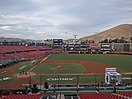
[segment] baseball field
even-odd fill
[[[42,83],[47,82],[50,84],[72,84],[78,83],[82,84],[93,83],[97,83],[104,82],[104,78],[105,68],[114,67],[116,67],[118,72],[122,74],[122,77],[131,77],[132,73],[132,56],[126,55],[105,54],[104,54],[52,54],[54,55],[50,55],[44,58],[33,60],[31,61],[21,62],[7,68],[3,69],[0,70],[0,87],[3,88],[24,88],[23,84],[30,84],[28,83],[39,84],[44,84]],[[128,80],[125,80],[122,82],[126,83],[130,82],[129,78]]]

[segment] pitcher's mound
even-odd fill
[[[50,68],[53,70],[57,69],[61,69],[65,67],[63,66],[54,66]]]
[[[18,78],[25,78],[36,75],[34,72],[27,72],[29,73],[22,74],[18,73],[13,76],[16,76]]]

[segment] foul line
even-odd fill
[[[47,59],[47,58],[51,56],[52,55],[49,55],[42,60],[39,62],[41,63]],[[31,68],[28,72],[30,72],[38,66],[36,64],[35,66]]]
[[[127,72],[125,73],[121,73],[124,74],[132,74],[132,72]]]

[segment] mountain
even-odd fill
[[[14,38],[10,38],[0,37],[0,41],[19,41],[32,42],[42,42],[42,40],[38,40],[26,39]]]
[[[21,41],[25,39],[15,38],[10,38],[0,37],[0,41]]]
[[[132,38],[132,24],[122,24],[124,25],[120,25],[110,29],[104,31],[97,34],[96,34],[89,36],[84,37],[80,39],[80,41],[91,40],[95,40],[93,41],[98,42],[105,39],[109,39],[108,38],[112,40],[117,38],[121,39],[119,38],[123,37],[128,40],[130,39],[131,36]]]

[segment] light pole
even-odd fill
[[[65,42],[66,43],[68,43],[67,36],[68,32],[65,32],[66,37]]]
[[[67,40],[67,36],[68,32],[65,32],[66,36],[66,40]]]
[[[76,39],[78,35],[74,34],[76,35],[73,35],[75,39],[74,42],[75,45]]]

